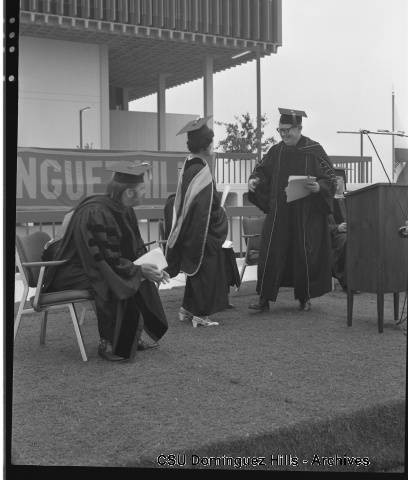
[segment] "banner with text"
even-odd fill
[[[98,150],[76,150],[36,148],[27,148],[19,147],[17,153],[16,206],[18,210],[31,209],[53,209],[70,208],[78,203],[82,198],[94,194],[101,194],[105,192],[106,185],[112,176],[112,172],[108,170],[113,163],[125,160],[138,162],[149,162],[152,166],[152,174],[150,179],[146,177],[146,196],[144,204],[149,205],[163,205],[170,194],[176,191],[178,173],[187,155],[183,152],[150,152]]]

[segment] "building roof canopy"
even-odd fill
[[[254,59],[258,55],[263,56],[276,52],[281,43],[280,27],[281,23],[280,0],[247,0],[222,2],[218,0],[190,0],[144,1],[126,0],[120,4],[127,7],[126,12],[103,8],[101,13],[90,9],[91,3],[105,6],[117,4],[108,0],[93,3],[89,0],[63,2],[59,0],[44,2],[21,0],[20,35],[108,45],[109,55],[109,73],[111,85],[128,89],[129,100],[140,98],[156,92],[160,73],[166,75],[166,86],[170,88],[203,77],[203,59],[208,55],[213,57],[214,72],[222,71]],[[158,6],[162,7],[161,16],[152,16],[129,14],[131,8],[139,7],[139,12],[153,11]],[[164,6],[178,6],[179,10],[164,11]],[[196,5],[207,6],[207,10],[193,11]],[[241,8],[240,16],[233,7],[239,4]],[[250,2],[255,11],[249,10]],[[67,10],[67,3],[72,7]]]

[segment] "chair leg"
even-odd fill
[[[46,310],[42,312],[44,313],[43,314],[41,326],[40,340],[40,344],[43,345],[45,344],[46,331],[47,323],[48,311]]]
[[[242,286],[242,281],[244,274],[247,264],[245,263],[244,263],[241,269],[240,276],[240,286],[236,288],[236,291],[239,291],[241,284]]]
[[[74,326],[75,333],[77,338],[78,345],[80,350],[83,361],[87,361],[87,357],[83,341],[81,330],[79,325],[77,316],[75,310],[74,306],[72,303],[68,305],[69,307],[70,312],[72,321]]]
[[[29,288],[25,284],[22,297],[19,305],[17,315],[14,324],[14,339],[16,338],[18,330],[20,325],[21,317],[23,313],[25,304],[28,294]]]

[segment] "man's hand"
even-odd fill
[[[248,181],[248,187],[249,191],[254,192],[256,188],[257,185],[259,184],[260,180],[259,178],[253,178]]]
[[[314,181],[310,180],[312,181],[308,181],[305,185],[305,189],[306,188],[312,192],[312,193],[316,193],[320,191],[320,186],[318,182]]]
[[[161,283],[169,283],[170,281],[170,276],[168,272],[164,270],[162,270],[162,276]]]
[[[342,233],[346,233],[347,231],[347,225],[344,221],[343,223],[339,224],[337,227],[338,232]]]
[[[142,274],[145,279],[158,283],[159,282],[163,279],[163,271],[158,269],[155,265],[151,264],[142,264],[141,267]]]

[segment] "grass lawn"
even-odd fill
[[[254,282],[246,282],[238,294],[233,293],[229,299],[237,308],[214,315],[220,327],[195,328],[178,320],[177,313],[182,298],[183,288],[162,291],[161,295],[170,326],[158,349],[138,353],[134,363],[112,364],[97,357],[98,336],[95,316],[89,311],[83,330],[89,362],[82,362],[68,313],[62,310],[49,315],[46,346],[39,346],[40,314],[23,316],[14,352],[12,462],[19,465],[53,465],[158,467],[157,456],[175,453],[186,455],[186,466],[191,468],[192,455],[202,456],[265,457],[268,464],[258,469],[331,470],[381,471],[401,466],[404,462],[406,355],[407,338],[393,320],[392,295],[386,295],[384,333],[377,333],[376,296],[365,293],[355,296],[353,327],[346,326],[346,295],[338,290],[312,301],[311,312],[299,312],[291,289],[282,289],[277,302],[267,314],[250,313],[246,306],[256,298]],[[321,457],[369,457],[369,465],[330,466],[322,464]],[[285,464],[269,461],[271,456],[284,455]],[[286,465],[290,455],[298,458],[299,466]]]

